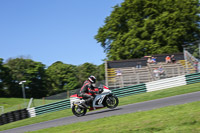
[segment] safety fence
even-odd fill
[[[186,80],[187,84],[191,84],[200,82],[200,73],[195,73],[193,74],[189,74],[185,76],[186,78]]]
[[[135,85],[121,88],[113,89],[112,90],[113,93],[118,97],[122,97],[135,94],[143,93],[147,91],[146,89],[146,85],[144,84],[137,84],[139,85]]]
[[[196,83],[200,82],[200,73],[193,73],[195,74],[191,74],[180,76],[174,77],[166,79],[163,79],[156,81],[140,84],[127,87],[120,88],[116,89],[112,89],[112,92],[118,97],[124,97],[130,95],[154,91],[170,88],[184,85]],[[1,115],[0,118],[0,125],[23,119],[30,117],[35,117],[38,115],[39,115],[51,112],[62,110],[66,109],[71,108],[70,99],[64,99],[66,100],[61,100],[61,101],[48,104],[40,106],[15,111],[6,113]]]
[[[68,99],[66,99],[58,102],[57,102],[44,105],[36,107],[28,108],[27,110],[29,111],[30,115],[30,117],[35,117],[35,116],[51,112],[62,110],[72,107],[70,105],[70,100]]]
[[[156,81],[146,83],[146,88],[148,93],[149,92],[159,90],[170,88],[179,86],[186,85],[185,75],[181,76],[173,77],[171,78],[163,79]]]
[[[67,99],[57,102],[49,104],[43,105],[44,106],[35,107],[34,110],[35,108],[35,113],[36,115],[40,115],[46,113],[57,111],[66,109],[71,107],[70,104],[70,100],[68,99]]]

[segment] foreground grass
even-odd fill
[[[118,132],[143,133],[153,133],[151,132],[161,133],[165,132],[166,133],[195,133],[200,132],[200,110],[199,112],[200,101],[196,102],[182,105],[164,107],[159,109],[155,109],[150,111],[139,112],[108,117],[90,121],[86,122],[81,122],[73,124],[68,125],[49,128],[31,132],[32,133],[53,133],[57,132],[62,133],[68,133],[66,132],[73,133],[89,133],[87,132],[93,133],[97,133],[95,132],[102,133]]]
[[[140,102],[156,99],[172,96],[189,93],[193,92],[200,91],[200,83],[198,83],[194,84],[177,87],[172,88],[158,91],[145,93],[121,98],[118,100],[120,101],[119,105],[123,105]],[[56,119],[73,115],[71,111],[71,109],[66,109],[68,110],[65,110],[49,113],[38,116],[33,118],[29,118],[24,120],[18,121],[0,126],[0,131],[5,130],[22,126],[28,125],[45,121]]]

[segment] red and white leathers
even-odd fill
[[[84,101],[85,99],[85,104],[90,105],[92,105],[92,102],[94,98],[93,94],[94,95],[98,92],[89,80],[86,80],[83,85],[80,91],[80,95],[79,96],[83,97]]]

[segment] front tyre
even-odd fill
[[[119,102],[118,98],[117,97],[113,95],[114,96],[107,96],[105,103],[108,108],[112,109],[117,107]]]
[[[85,115],[87,111],[87,109],[86,108],[82,108],[76,105],[73,105],[72,107],[72,111],[75,116],[80,117]]]

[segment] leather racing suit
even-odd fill
[[[85,104],[88,105],[92,106],[92,102],[94,98],[94,94],[99,92],[97,91],[95,91],[95,89],[91,82],[87,80],[86,80],[83,85],[80,91],[80,95],[79,96],[83,97],[84,101],[85,99]]]

